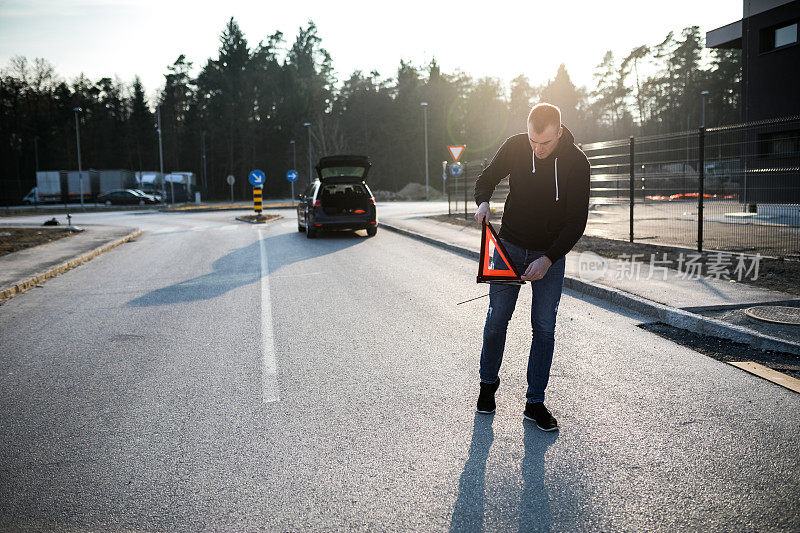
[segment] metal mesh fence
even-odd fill
[[[800,259],[800,116],[744,124],[586,144],[581,146],[591,164],[591,207],[586,234],[610,238],[694,248],[795,259]],[[473,189],[475,181],[486,161],[465,162],[465,172],[460,178],[448,178],[447,191],[451,212],[474,213]],[[492,197],[493,205],[502,205],[508,193],[508,181],[503,179]]]
[[[488,164],[488,160],[476,160],[467,162],[462,161],[464,172],[460,177],[448,177],[446,184],[446,190],[449,214],[458,214],[467,218],[474,214],[477,207],[474,201],[474,183],[482,171]],[[500,205],[504,203],[509,191],[508,181],[504,179],[496,188],[491,199],[493,205]]]

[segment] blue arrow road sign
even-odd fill
[[[251,184],[255,187],[259,187],[264,184],[266,179],[263,171],[259,170],[252,170],[249,175],[249,180]]]
[[[289,170],[286,175],[286,179],[290,182],[294,182],[298,179],[298,175],[297,171],[293,170]]]
[[[449,165],[449,169],[450,175],[454,177],[458,177],[462,175],[464,170],[463,166],[460,162],[455,162]]]

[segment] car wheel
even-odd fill
[[[378,229],[376,225],[370,225],[370,226],[366,228],[367,235],[370,237],[375,236],[377,232],[377,228]]]
[[[298,232],[305,232],[305,228],[300,224],[299,217],[298,219]]]
[[[317,230],[312,228],[309,224],[308,218],[306,216],[305,222],[306,230],[306,234],[307,238],[311,239],[316,237],[317,235]]]

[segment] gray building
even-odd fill
[[[742,49],[741,119],[745,124],[738,130],[731,130],[729,145],[737,145],[740,150],[739,160],[742,167],[740,200],[752,207],[758,204],[758,212],[787,214],[795,218],[800,216],[797,207],[800,202],[800,45],[798,27],[800,23],[800,0],[744,0],[742,19],[706,33],[706,46],[710,48]]]
[[[800,0],[743,0],[743,19],[706,33],[706,46],[710,48],[733,48],[742,49],[742,121],[747,122],[800,114],[800,45],[798,41],[798,24],[800,20]]]

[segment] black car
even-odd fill
[[[123,189],[119,190],[113,190],[97,196],[97,201],[109,205],[136,205],[155,204],[159,202],[152,196],[137,190],[129,189]]]
[[[320,230],[356,230],[365,229],[369,236],[374,236],[377,231],[377,220],[374,196],[365,182],[371,165],[368,157],[355,155],[336,155],[321,158],[316,168],[317,178],[299,197],[300,202],[297,209],[298,223],[298,231],[305,232],[308,238],[314,238]]]

